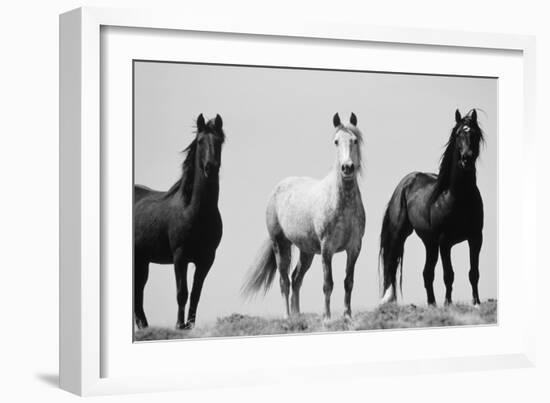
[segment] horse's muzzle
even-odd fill
[[[355,170],[355,167],[353,163],[348,163],[346,164],[342,164],[341,168],[342,174],[345,176],[343,177],[352,176]]]
[[[220,165],[215,163],[209,163],[211,162],[207,163],[206,163],[203,170],[206,178],[217,175],[219,172]]]
[[[474,164],[474,159],[470,157],[466,156],[463,157],[459,159],[459,166],[463,169],[464,169],[468,170],[473,168]]]

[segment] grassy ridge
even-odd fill
[[[433,307],[409,305],[386,304],[371,311],[358,312],[350,319],[339,317],[325,322],[320,314],[303,314],[298,317],[289,319],[271,318],[243,315],[237,313],[218,319],[215,323],[208,325],[199,325],[193,329],[183,331],[165,328],[152,327],[134,332],[136,341],[179,339],[213,337],[231,337],[296,333],[325,332],[401,328],[455,326],[485,324],[495,324],[497,320],[497,301],[490,300],[475,308],[468,304],[456,304],[446,307]]]

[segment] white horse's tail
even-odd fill
[[[246,280],[241,289],[242,294],[246,296],[251,296],[263,288],[264,290],[264,295],[269,289],[275,276],[277,267],[271,239],[267,239],[262,245],[254,261],[251,266]]]

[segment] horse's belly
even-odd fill
[[[320,253],[320,243],[308,210],[294,204],[287,204],[285,209],[278,209],[274,225],[268,221],[268,227],[272,227],[271,236],[277,236],[277,231],[281,231],[287,239],[301,250],[308,253]]]
[[[306,253],[315,254],[320,254],[320,243],[316,236],[286,236],[297,248]]]
[[[465,219],[454,220],[447,225],[442,227],[442,234],[445,235],[448,239],[454,243],[459,243],[465,241],[472,234],[472,230],[471,225],[469,225],[470,222],[467,218]]]
[[[168,264],[173,262],[173,258],[167,237],[161,233],[158,236],[145,239],[141,237],[135,239],[134,252],[136,255],[141,257],[152,263],[161,264]]]
[[[169,264],[173,264],[173,258],[171,254],[170,255],[162,254],[164,255],[160,255],[151,257],[150,262],[151,263],[165,265]]]

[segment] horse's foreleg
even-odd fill
[[[313,259],[314,254],[305,253],[301,251],[300,253],[300,257],[295,269],[292,274],[292,286],[291,309],[292,314],[300,314],[300,299],[299,295],[304,276],[310,267]]]
[[[281,293],[283,297],[285,306],[285,316],[287,319],[290,315],[289,297],[290,291],[290,287],[289,270],[291,262],[291,245],[289,241],[285,239],[279,239],[274,242],[274,249],[276,261],[280,276],[280,285]]]
[[[149,268],[149,263],[145,261],[141,261],[135,258],[134,267],[134,315],[136,326],[140,329],[148,327],[148,323],[144,312],[143,305],[143,300],[144,288],[148,278]]]
[[[322,263],[323,267],[324,281],[323,290],[325,298],[325,307],[324,318],[329,320],[331,315],[330,308],[330,301],[331,295],[333,288],[332,263],[332,253],[327,250],[322,250],[321,254],[322,256]]]
[[[194,276],[191,294],[190,299],[190,305],[188,317],[187,327],[193,327],[195,323],[196,317],[196,313],[201,294],[204,281],[212,265],[214,260],[215,254],[211,255],[196,264],[196,268]]]
[[[447,240],[443,237],[440,243],[440,252],[442,261],[444,281],[446,289],[445,300],[446,305],[452,304],[452,288],[454,280],[454,273],[451,260],[451,252],[452,244]]]
[[[470,256],[470,264],[469,279],[471,284],[473,297],[473,304],[476,305],[480,304],[480,301],[478,292],[479,270],[479,254],[481,249],[482,243],[482,234],[479,234],[478,236],[468,239]]]
[[[429,305],[435,305],[436,303],[433,286],[434,278],[435,267],[437,263],[438,259],[438,246],[436,242],[429,242],[425,241],[424,243],[426,252],[426,256],[425,265],[423,270],[423,274],[424,284],[426,290],[427,296],[427,301]]]
[[[354,281],[354,274],[355,264],[358,257],[359,256],[360,246],[357,248],[351,249],[347,251],[346,274],[344,282],[345,295],[344,304],[345,310],[343,314],[351,319],[351,297]]]
[[[176,281],[177,295],[178,311],[176,327],[178,329],[183,329],[186,327],[185,316],[185,307],[187,302],[188,296],[187,273],[188,261],[182,257],[181,251],[179,251],[174,254],[174,266]]]

